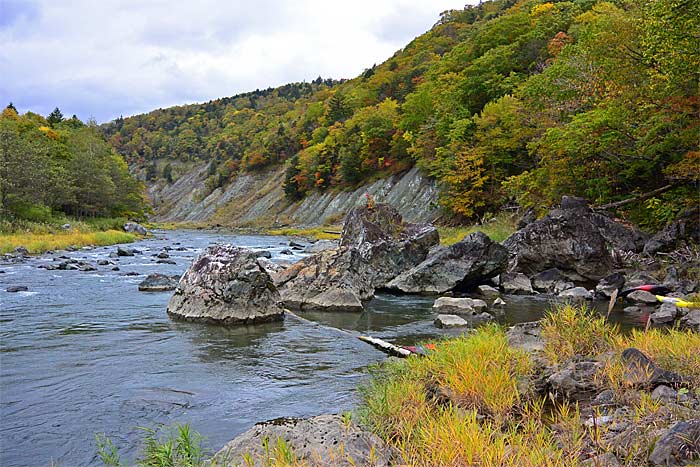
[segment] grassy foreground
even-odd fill
[[[0,254],[12,252],[16,248],[21,246],[27,249],[31,254],[36,254],[51,250],[64,249],[68,247],[99,246],[105,246],[120,243],[129,243],[135,241],[139,236],[122,231],[122,225],[127,222],[127,218],[99,218],[80,221],[64,217],[60,217],[44,222],[35,222],[23,220],[0,221]],[[70,229],[63,229],[63,224],[70,224]]]
[[[360,415],[364,424],[401,452],[407,464],[417,467],[422,466],[567,467],[580,465],[593,446],[598,455],[616,448],[605,444],[601,427],[589,427],[584,424],[578,405],[566,401],[556,401],[535,391],[536,365],[532,356],[509,346],[505,331],[494,325],[488,325],[467,336],[441,342],[437,351],[425,358],[388,362],[374,369],[372,379],[364,388]],[[636,347],[664,368],[690,377],[697,388],[700,381],[700,334],[675,330],[635,331],[626,336],[585,308],[566,306],[549,314],[543,323],[544,357],[549,365],[554,365],[576,355],[588,355],[604,363],[596,377],[600,389],[613,389],[617,401],[627,401],[637,417],[650,420],[650,425],[662,422],[653,417],[660,408],[649,396],[630,387],[620,355],[625,348]],[[650,453],[648,442],[630,442],[623,466],[646,465]]]

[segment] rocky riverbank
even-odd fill
[[[680,465],[700,453],[696,442],[700,417],[698,360],[700,311],[671,302],[661,303],[649,290],[689,303],[696,303],[699,231],[698,210],[687,210],[680,219],[652,237],[590,209],[582,199],[566,198],[543,219],[527,222],[500,245],[477,231],[450,247],[440,247],[437,232],[430,224],[407,224],[396,210],[386,205],[359,207],[348,214],[339,245],[322,250],[289,267],[269,265],[252,252],[218,250],[206,252],[195,261],[176,291],[178,304],[193,297],[227,294],[231,303],[258,290],[284,307],[317,311],[360,311],[378,289],[398,293],[439,295],[433,308],[439,315],[435,324],[442,327],[475,326],[492,320],[505,294],[548,295],[573,304],[622,295],[629,304],[624,313],[646,314],[649,325],[674,326],[668,333],[656,330],[624,337],[584,307],[567,305],[543,322],[516,327],[508,332],[509,357],[502,364],[522,359],[523,373],[508,390],[516,403],[496,408],[485,402],[496,388],[489,388],[491,374],[476,382],[484,362],[493,360],[495,353],[484,354],[473,369],[450,383],[412,387],[427,411],[447,407],[476,433],[491,430],[490,439],[501,438],[512,450],[520,416],[510,411],[543,410],[532,402],[552,403],[562,419],[550,426],[538,417],[526,420],[543,444],[530,446],[536,454],[551,450],[558,458],[552,465]],[[400,436],[416,436],[392,421],[378,421],[369,396],[362,425],[383,436],[387,446],[349,421],[342,427],[337,417],[260,424],[227,445],[216,457],[253,455],[247,459],[260,459],[261,440],[277,437],[284,443],[275,448],[293,452],[310,465],[351,465],[357,458],[369,465],[397,465],[404,462],[435,466],[436,459],[424,460],[426,453],[407,448]],[[351,444],[352,455],[344,457],[335,448],[346,444],[348,433],[356,433],[365,450]],[[433,445],[435,454],[444,449],[456,456],[442,465],[464,465],[464,452]],[[222,323],[249,322],[232,318],[234,306],[217,308]],[[524,453],[500,465],[539,465]],[[477,385],[469,396],[451,385]],[[440,370],[448,373],[461,367],[461,360],[451,360],[454,367]],[[221,280],[217,272],[222,267],[232,279]],[[440,351],[425,361],[442,360]],[[369,463],[375,452],[388,454]],[[391,374],[394,379],[414,365]],[[523,450],[531,440],[518,439]],[[188,283],[197,284],[197,291],[188,291]],[[502,432],[501,423],[516,430]],[[384,399],[385,410],[393,410],[390,402]],[[269,317],[283,316],[275,310]],[[417,426],[427,421],[416,418]],[[448,426],[455,420],[442,420]]]

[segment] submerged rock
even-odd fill
[[[362,430],[353,422],[344,420],[340,415],[322,415],[306,419],[279,419],[257,424],[225,445],[212,459],[212,464],[223,467],[232,467],[242,465],[253,467],[261,467],[269,465],[269,456],[263,445],[267,443],[272,447],[277,446],[277,440],[281,438],[295,454],[300,462],[318,467],[349,467],[360,466],[387,467],[399,460],[398,453],[374,434]],[[252,464],[247,463],[246,458],[252,460]]]
[[[126,257],[127,256],[134,256],[136,252],[136,250],[119,246],[121,247],[117,247],[116,254],[118,256]]]
[[[174,290],[178,284],[178,279],[162,274],[155,273],[149,275],[139,284],[138,289],[139,291],[154,292],[158,292]]]
[[[194,261],[181,279],[168,305],[167,311],[171,318],[220,324],[242,324],[282,319],[284,311],[281,305],[279,294],[266,270],[257,262],[257,252],[229,245],[213,245],[204,250]]]
[[[19,292],[28,291],[28,287],[24,286],[11,286],[7,288],[6,287],[6,292],[11,293],[15,293]]]
[[[493,241],[482,232],[474,232],[455,244],[434,250],[423,262],[396,277],[387,284],[387,288],[405,293],[441,294],[451,290],[460,290],[497,275],[504,270],[507,263],[507,252],[504,247]]]
[[[466,327],[470,324],[462,317],[456,315],[450,314],[439,314],[434,321],[435,326],[439,328],[449,328]]]

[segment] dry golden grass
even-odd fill
[[[41,253],[50,250],[64,249],[71,246],[79,247],[86,246],[105,246],[120,243],[129,243],[136,240],[138,236],[128,233],[115,230],[109,230],[102,232],[83,232],[75,230],[66,232],[46,234],[28,233],[0,234],[0,253],[5,253],[13,251],[16,247],[23,246],[31,253]]]

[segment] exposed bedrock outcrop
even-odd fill
[[[167,312],[174,319],[222,324],[242,324],[282,319],[284,311],[280,302],[280,296],[264,266],[259,263],[257,252],[229,245],[213,245],[204,250],[194,261],[182,277],[168,305]]]
[[[507,264],[508,254],[505,248],[481,232],[474,232],[453,245],[436,249],[421,263],[401,274],[387,284],[388,289],[405,293],[428,294],[440,294],[448,291],[465,289],[496,275],[503,271]]]
[[[554,209],[543,218],[529,224],[506,239],[503,244],[510,254],[509,269],[531,275],[538,273],[550,268],[557,268],[573,279],[599,280],[609,274],[613,266],[612,249],[627,251],[638,251],[643,247],[644,235],[636,229],[626,227],[602,214],[594,212],[588,207],[585,201],[579,198],[563,197],[560,208]]]
[[[396,209],[388,205],[380,204],[369,208],[364,206],[353,209],[347,216],[342,234],[339,248],[327,250],[310,256],[274,275],[274,281],[278,286],[285,305],[295,309],[339,311],[359,311],[363,309],[363,302],[373,297],[375,289],[383,287],[393,278],[424,260],[432,247],[439,243],[439,234],[433,225],[405,223]]]

